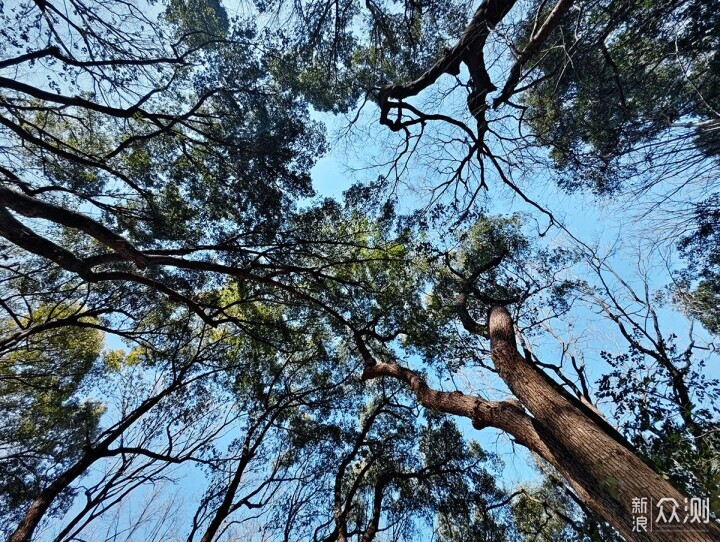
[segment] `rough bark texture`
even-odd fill
[[[500,375],[514,394],[556,441],[549,447],[552,455],[544,458],[555,466],[577,490],[581,490],[589,507],[627,538],[633,540],[667,540],[670,534],[666,532],[633,533],[632,499],[646,497],[656,503],[663,498],[673,498],[682,505],[685,497],[629,450],[612,438],[587,416],[554,390],[516,349],[512,319],[505,307],[496,307],[491,310],[489,319],[492,359]],[[697,531],[673,532],[671,537],[677,541],[720,540],[720,531],[715,524],[707,524],[705,533]]]

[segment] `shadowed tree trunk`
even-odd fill
[[[492,359],[501,377],[518,400],[490,401],[478,397],[432,390],[416,372],[391,363],[369,363],[363,374],[365,380],[388,375],[406,382],[424,406],[471,419],[475,428],[494,427],[507,433],[517,442],[540,456],[558,470],[584,503],[628,540],[645,541],[707,542],[720,540],[720,529],[715,523],[687,525],[682,531],[655,531],[649,523],[647,532],[633,532],[632,501],[637,498],[646,498],[649,506],[655,507],[660,499],[674,499],[683,509],[686,497],[653,470],[550,384],[517,350],[512,320],[507,310],[498,306],[490,310],[489,327]],[[670,510],[666,509],[666,517],[670,517]]]

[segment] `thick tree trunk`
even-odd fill
[[[715,523],[686,525],[683,529],[671,533],[653,530],[646,533],[633,531],[632,499],[646,498],[652,507],[662,499],[675,499],[683,511],[686,497],[660,476],[628,449],[612,438],[585,414],[555,390],[516,350],[512,319],[504,307],[495,307],[490,311],[489,324],[492,358],[499,374],[514,394],[533,416],[541,430],[541,435],[547,446],[546,454],[540,454],[561,472],[590,508],[630,540],[657,541],[672,539],[679,542],[720,540],[720,530]]]

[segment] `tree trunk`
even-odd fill
[[[646,541],[659,541],[672,539],[676,542],[720,541],[720,529],[715,523],[686,525],[681,531],[657,531],[655,525],[648,525],[648,532],[633,532],[632,499],[647,498],[648,506],[653,507],[662,499],[675,499],[682,511],[687,502],[685,496],[654,471],[633,453],[606,433],[584,413],[561,395],[518,353],[515,343],[513,324],[508,311],[503,307],[495,307],[490,311],[489,326],[492,359],[499,374],[516,397],[533,416],[538,434],[547,447],[540,455],[560,472],[591,509],[629,540]],[[669,508],[665,516],[671,516]]]

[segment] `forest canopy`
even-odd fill
[[[720,370],[717,350],[720,315],[720,3],[713,0],[444,0],[139,0],[0,0],[0,409],[0,535],[9,542],[89,540],[187,541],[266,540],[342,542],[401,541],[710,541],[720,539]]]

